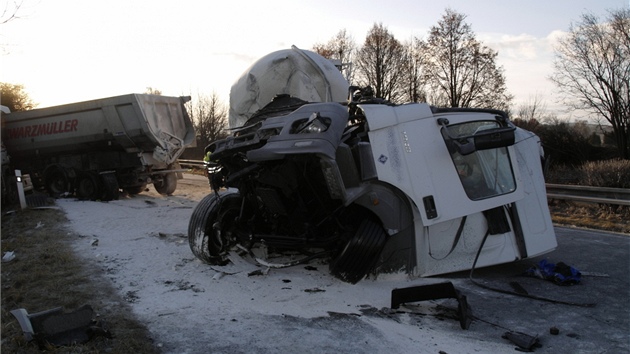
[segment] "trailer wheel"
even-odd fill
[[[112,173],[104,173],[100,175],[100,180],[102,183],[103,189],[102,187],[101,199],[104,201],[116,200],[119,199],[119,186],[117,178],[115,173],[111,172]]]
[[[334,276],[346,282],[354,284],[358,282],[368,274],[375,264],[386,242],[387,237],[384,229],[379,223],[369,217],[362,220],[356,229],[354,235],[335,259],[331,263],[329,267],[330,273]]]
[[[235,231],[237,227],[237,220],[240,214],[242,199],[239,193],[234,191],[217,194],[212,194],[208,195],[202,199],[194,210],[189,223],[188,231],[189,245],[194,255],[198,258],[207,263],[214,265],[224,265],[228,262],[227,257],[227,252],[234,243],[235,239]]]
[[[77,178],[76,187],[76,194],[79,199],[88,200],[98,200],[101,196],[102,184],[100,181],[99,176],[92,172],[84,172],[79,174]]]
[[[164,175],[153,183],[156,190],[159,194],[164,195],[172,195],[176,189],[177,185],[177,177],[176,173],[171,172]]]
[[[58,197],[65,194],[72,192],[72,187],[70,179],[67,173],[64,168],[56,166],[51,166],[45,173],[45,186],[49,193],[53,197]]]

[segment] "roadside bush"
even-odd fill
[[[565,122],[558,121],[551,124],[539,125],[536,130],[541,140],[546,156],[555,164],[572,166],[577,166],[588,160],[591,153],[592,146],[590,144],[588,139],[580,129],[576,126],[572,126]]]
[[[564,165],[551,165],[551,167],[546,171],[545,175],[545,179],[547,183],[558,184],[562,184],[579,185],[583,179],[581,175],[582,171],[578,168],[572,166]]]
[[[615,159],[617,160],[596,161],[584,163],[579,169],[581,180],[582,181],[578,184],[601,187],[622,188],[630,188],[630,160],[625,160]]]

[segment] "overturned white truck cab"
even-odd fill
[[[424,103],[394,104],[372,96],[371,89],[348,86],[331,88],[331,83],[345,82],[336,68],[315,53],[293,49],[271,53],[252,66],[232,89],[232,116],[238,107],[245,119],[229,138],[213,142],[207,147],[213,167],[209,176],[214,193],[205,197],[194,210],[188,229],[191,250],[198,258],[215,265],[227,264],[235,249],[250,251],[261,246],[279,252],[289,250],[303,255],[284,264],[297,264],[318,257],[328,257],[331,274],[345,281],[355,283],[369,275],[404,272],[412,276],[428,276],[470,269],[474,263],[479,267],[504,263],[539,255],[554,249],[557,244],[548,208],[541,161],[543,149],[537,136],[513,125],[505,113],[497,110],[436,108]],[[312,86],[311,97],[297,97],[290,92],[296,76],[307,86]],[[255,100],[271,91],[276,95],[265,107],[259,107]],[[350,92],[345,101],[339,98],[339,91]],[[267,260],[251,257],[257,262],[268,265]],[[247,97],[237,106],[235,97]],[[266,86],[262,77],[274,78]],[[317,102],[312,101],[313,95],[321,99]]]

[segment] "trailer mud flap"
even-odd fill
[[[467,302],[466,296],[461,294],[453,285],[451,282],[445,282],[434,284],[417,286],[405,288],[397,288],[392,290],[391,305],[392,310],[397,308],[404,303],[431,300],[447,298],[455,298],[458,302],[458,313],[460,325],[462,329],[469,329],[473,316],[472,311]]]

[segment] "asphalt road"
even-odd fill
[[[599,232],[588,230],[556,227],[558,245],[556,250],[541,257],[499,266],[476,270],[473,274],[474,281],[501,290],[514,291],[509,282],[518,282],[530,295],[576,304],[569,305],[504,294],[490,291],[475,285],[468,279],[469,272],[448,276],[467,297],[476,318],[471,327],[491,335],[493,330],[481,324],[491,324],[499,329],[503,328],[537,337],[542,345],[536,352],[543,353],[630,353],[630,235]],[[525,270],[543,258],[553,263],[564,262],[583,273],[580,285],[560,286],[552,282],[522,275]],[[557,335],[550,334],[552,326],[560,330]],[[577,306],[593,303],[593,307]]]

